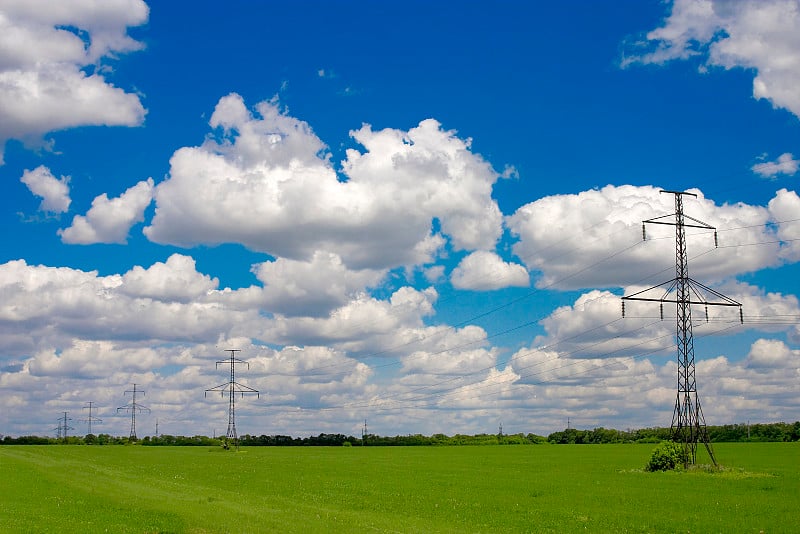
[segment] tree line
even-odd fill
[[[370,434],[360,437],[338,434],[322,433],[316,436],[300,437],[281,435],[244,435],[239,438],[240,446],[435,446],[492,445],[571,444],[647,443],[656,443],[671,440],[671,429],[667,427],[655,427],[624,431],[600,427],[590,430],[569,428],[551,434],[546,437],[530,433],[506,434],[457,434],[450,436],[438,433],[430,436],[419,434],[384,436]],[[104,434],[88,434],[84,436],[70,436],[66,438],[43,437],[39,436],[2,437],[0,444],[9,445],[40,445],[61,444],[84,445],[117,445],[136,444],[146,446],[222,446],[226,439],[199,435],[190,437],[169,435],[149,436],[136,440]],[[744,423],[706,427],[711,442],[800,442],[800,421],[793,423],[766,423],[748,424]]]
[[[612,429],[606,429],[601,427],[590,430],[568,429],[550,434],[546,440],[551,443],[562,444],[628,443],[655,443],[671,440],[672,434],[670,427],[656,427],[623,431]],[[750,424],[744,423],[714,426],[706,426],[710,442],[793,442],[800,441],[800,421],[793,423],[764,423]]]

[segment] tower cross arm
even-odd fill
[[[699,304],[711,306],[721,306],[742,307],[742,304],[705,285],[690,278],[686,278],[685,282],[694,298],[688,296],[681,300],[677,296],[671,297],[671,296],[676,285],[677,279],[673,279],[667,282],[662,283],[637,292],[630,295],[621,297],[621,299],[630,301],[667,302],[671,303],[684,302],[690,304]],[[644,296],[645,294],[659,288],[667,287],[665,292],[660,298]],[[711,300],[705,297],[704,293],[714,297],[719,300]]]
[[[117,412],[123,410],[127,412],[136,411],[143,413],[149,413],[152,411],[147,407],[138,404],[130,404],[117,408]]]
[[[675,226],[679,223],[672,221],[667,221],[663,220],[676,217],[677,213],[672,213],[674,214],[665,215],[641,221],[644,223],[659,224],[666,225]],[[688,219],[695,222],[697,224],[688,224],[684,221],[681,226],[688,227],[715,230],[716,228],[700,220],[682,213],[683,220]]]
[[[230,384],[230,382],[226,382],[224,383],[219,385],[205,390],[205,393],[211,392],[215,392],[219,391],[220,393],[224,394],[225,391],[228,391]]]
[[[250,387],[236,382],[230,384],[233,391],[242,395],[249,393],[250,394],[257,394],[257,397],[260,398],[260,394],[259,390]]]
[[[217,360],[216,365],[217,369],[220,364],[232,365],[243,364],[247,365],[247,366],[249,370],[249,362],[236,358],[231,357],[227,359],[218,361]]]

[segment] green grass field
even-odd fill
[[[239,453],[201,447],[85,446],[0,446],[0,532],[372,532],[800,532],[800,443],[765,443],[761,444],[717,444],[714,449],[727,471],[648,473],[643,471],[654,445],[571,445],[456,447],[243,448]]]

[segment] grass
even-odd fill
[[[726,468],[721,471],[699,469],[681,472],[648,473],[643,470],[653,445],[617,445],[452,447],[244,448],[239,453],[199,447],[83,446],[0,446],[0,532],[355,532],[796,532],[800,492],[800,443],[766,443],[762,444],[717,444],[714,451]]]

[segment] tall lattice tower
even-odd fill
[[[68,440],[68,430],[74,430],[74,428],[68,425],[68,421],[71,421],[72,419],[68,417],[68,412],[63,412],[63,416],[58,418],[58,424],[57,431],[57,439],[63,439],[65,444]]]
[[[88,409],[88,417],[80,421],[88,424],[87,432],[87,436],[92,434],[92,423],[98,423],[102,422],[102,419],[95,417],[93,417],[92,413],[94,402],[89,400],[87,406],[84,406],[83,409]]]
[[[137,440],[136,431],[136,413],[150,413],[150,409],[138,403],[136,399],[138,392],[145,396],[145,391],[138,389],[137,391],[137,384],[133,383],[133,390],[125,390],[126,395],[130,393],[132,396],[132,401],[124,406],[117,408],[117,412],[125,411],[131,414],[131,422],[129,439],[133,441]]]
[[[677,382],[677,392],[671,427],[673,441],[684,444],[686,463],[695,464],[698,441],[703,442],[712,462],[716,465],[716,459],[707,434],[706,425],[697,391],[691,305],[704,305],[708,316],[707,306],[734,306],[739,308],[739,319],[743,320],[741,304],[690,278],[688,272],[688,258],[685,231],[686,227],[714,230],[715,247],[718,243],[715,227],[683,214],[683,196],[697,196],[693,193],[661,190],[661,193],[673,194],[675,198],[675,213],[642,221],[642,237],[646,239],[645,224],[661,224],[674,226],[676,243],[675,278],[663,283],[622,298],[623,317],[625,313],[625,302],[634,300],[660,302],[662,319],[664,302],[675,303],[677,316],[676,333],[678,363]],[[660,297],[647,297],[655,289],[665,290]]]
[[[220,364],[230,365],[230,377],[229,381],[209,389],[205,390],[205,396],[209,392],[220,392],[223,397],[226,391],[229,399],[228,418],[228,423],[226,437],[226,447],[232,442],[238,451],[239,445],[235,422],[235,399],[238,392],[243,398],[245,394],[255,394],[260,397],[259,391],[248,386],[236,382],[235,377],[235,366],[241,364],[246,364],[249,370],[249,363],[235,357],[235,353],[240,351],[240,349],[227,349],[231,356],[227,359],[215,362],[217,369]]]

